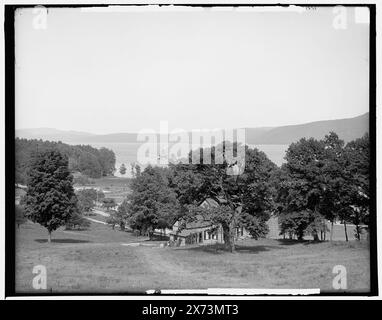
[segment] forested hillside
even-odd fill
[[[16,138],[15,143],[15,158],[16,174],[15,178],[17,183],[26,183],[28,168],[31,162],[31,158],[34,152],[54,148],[69,158],[69,169],[73,172],[78,171],[92,178],[98,178],[102,176],[106,176],[114,173],[115,169],[115,155],[113,151],[106,148],[97,149],[88,145],[78,145],[74,146],[59,142],[55,142],[39,140],[32,140]]]

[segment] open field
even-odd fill
[[[99,188],[104,190],[105,197],[114,198],[118,204],[119,203],[122,202],[126,197],[130,190],[129,186],[131,179],[122,177],[110,176],[106,176],[108,177],[104,177],[97,179],[89,179],[92,183],[85,185],[74,185],[77,187],[81,187],[83,186],[93,188]]]
[[[32,285],[33,274],[32,270],[35,265],[44,265],[47,269],[47,292],[141,292],[150,289],[230,288],[321,288],[321,290],[332,290],[332,270],[335,265],[345,265],[348,276],[348,290],[353,291],[367,291],[369,286],[369,249],[366,241],[356,242],[332,242],[318,243],[263,239],[257,241],[250,239],[238,243],[237,252],[233,254],[220,250],[219,246],[172,248],[168,247],[160,248],[158,242],[150,241],[143,237],[137,237],[128,232],[112,231],[110,227],[93,223],[89,231],[66,231],[61,229],[53,233],[53,243],[46,243],[47,232],[41,226],[28,222],[16,230],[16,291],[21,292],[34,292]],[[138,243],[146,244],[139,246],[129,246],[125,244]]]

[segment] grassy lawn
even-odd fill
[[[319,288],[326,291],[332,290],[332,270],[335,265],[346,266],[348,287],[349,291],[367,291],[369,287],[369,249],[366,241],[316,243],[264,239],[258,241],[250,239],[238,243],[236,253],[232,254],[224,251],[218,246],[172,248],[168,247],[162,248],[157,243],[148,241],[143,237],[137,237],[128,232],[114,231],[108,226],[93,223],[88,231],[67,231],[61,229],[53,233],[53,240],[50,244],[46,242],[47,235],[46,230],[38,225],[29,222],[21,226],[16,232],[16,291],[21,292],[34,292],[32,285],[33,274],[32,270],[35,265],[46,265],[48,291],[57,292],[142,292],[149,289],[168,289],[245,288]],[[130,246],[125,244],[139,242],[146,245]]]

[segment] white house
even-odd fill
[[[178,246],[183,246],[191,244],[205,244],[224,243],[223,232],[221,225],[216,225],[210,220],[206,219],[199,214],[193,222],[187,222],[184,228],[179,228],[183,221],[176,221],[173,226],[172,231],[170,234],[170,240],[176,242]],[[218,198],[205,198],[200,204],[200,206],[206,208],[217,207],[226,202],[224,199]],[[236,240],[244,238],[249,236],[248,231],[242,227],[238,227],[236,230]]]

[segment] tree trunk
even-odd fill
[[[51,231],[48,231],[48,243],[51,243]]]
[[[356,226],[356,232],[357,240],[360,241],[360,229],[358,223]]]
[[[333,234],[334,222],[332,219],[331,224],[330,237],[330,241],[334,240],[333,239]]]
[[[316,229],[315,228],[312,232],[314,242],[315,241],[319,241],[318,233]]]
[[[302,241],[304,236],[304,230],[300,229],[298,229],[296,233],[297,239],[297,240]]]
[[[235,252],[235,248],[234,237],[235,228],[233,228],[232,224],[228,225],[222,225],[223,231],[223,236],[224,242],[226,247],[229,252],[233,253]]]
[[[345,220],[344,223],[344,229],[346,241],[348,241],[347,227],[346,222]]]

